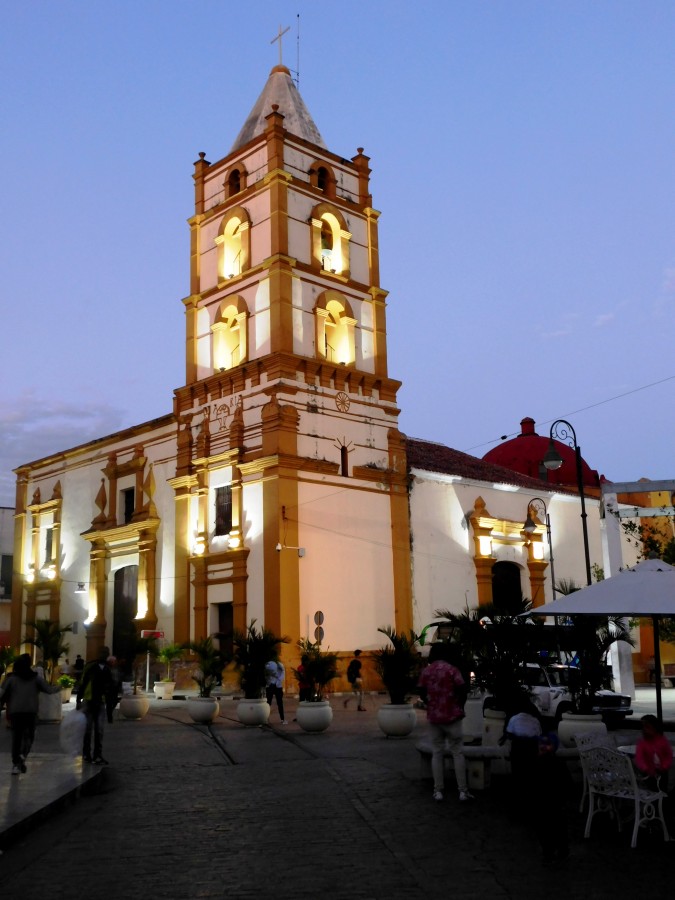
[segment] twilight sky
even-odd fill
[[[389,375],[400,380],[401,430],[481,456],[529,415],[543,434],[557,417],[571,420],[587,462],[613,480],[675,477],[673,397],[675,385],[675,4],[670,0],[463,0],[342,0],[334,9],[308,2],[212,0],[26,1],[0,4],[0,192],[4,213],[0,222],[2,373],[0,380],[0,506],[14,504],[13,467],[172,411],[172,390],[185,382],[183,298],[189,291],[189,238],[186,220],[193,213],[192,164],[201,150],[214,162],[229,150],[279,54],[270,42],[280,25],[292,27],[284,42],[284,63],[297,69],[297,13],[300,17],[300,91],[329,149],[349,159],[360,145],[371,158],[373,200],[380,218],[381,280],[388,292]]]

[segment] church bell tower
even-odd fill
[[[412,627],[405,445],[397,427],[399,383],[388,376],[385,292],[379,282],[378,212],[371,205],[369,159],[361,148],[348,160],[328,150],[285,65],[276,65],[227,156],[213,163],[201,153],[194,167],[195,209],[190,221],[190,293],[186,300],[186,381],[174,397],[178,447],[175,477],[171,479],[176,505],[176,640],[227,632],[231,626],[242,628],[253,618],[292,639],[323,636],[314,630],[315,613],[323,613],[325,640],[334,650],[367,644],[381,626]]]

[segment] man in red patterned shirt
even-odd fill
[[[441,642],[432,644],[429,657],[430,663],[422,672],[419,681],[420,695],[426,706],[432,745],[432,771],[434,782],[433,799],[440,802],[443,798],[444,782],[444,753],[446,740],[452,754],[460,801],[473,799],[467,788],[466,766],[463,751],[463,732],[464,704],[466,697],[465,682],[458,668],[450,663],[452,651],[450,645]]]

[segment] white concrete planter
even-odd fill
[[[39,721],[44,722],[60,722],[62,718],[62,702],[61,691],[49,694],[40,691],[39,697],[38,716]]]
[[[306,732],[321,732],[326,730],[332,722],[333,716],[333,712],[328,700],[323,700],[319,701],[303,701],[299,702],[296,713],[298,725]]]
[[[144,694],[127,694],[122,697],[119,706],[120,712],[125,718],[133,720],[140,720],[146,715],[149,709],[149,700]]]
[[[208,724],[212,722],[219,713],[220,708],[218,699],[214,697],[189,697],[187,701],[187,707],[188,713],[194,722],[201,724]]]
[[[465,716],[462,722],[463,732],[465,739],[474,740],[482,737],[483,733],[483,697],[471,698],[467,700],[464,708]]]
[[[161,681],[155,683],[153,687],[153,691],[158,700],[172,700],[176,682]]]
[[[581,714],[571,712],[567,713],[563,713],[557,731],[560,742],[563,747],[575,747],[574,735],[584,733],[592,732],[607,733],[607,729],[606,725],[603,721],[601,714]]]
[[[264,698],[258,699],[244,699],[240,700],[237,706],[237,715],[240,722],[247,726],[259,726],[267,723],[270,712],[270,707]]]
[[[380,707],[377,712],[377,717],[378,725],[387,737],[404,737],[410,734],[413,730],[417,722],[417,718],[415,710],[412,704],[408,703],[402,704],[385,704]]]
[[[503,710],[494,710],[489,708],[484,710],[483,717],[483,725],[482,744],[485,746],[497,746],[503,734],[504,730],[506,714]],[[491,774],[508,774],[510,771],[510,764],[508,760],[504,759],[495,759],[491,761]]]

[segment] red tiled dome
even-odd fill
[[[484,460],[530,477],[546,481],[550,484],[577,486],[576,460],[574,448],[558,440],[554,440],[554,445],[563,460],[562,466],[558,469],[540,471],[540,466],[549,446],[549,436],[538,435],[534,430],[535,422],[532,418],[526,417],[521,422],[521,434],[493,448],[484,455]],[[582,476],[584,486],[597,488],[601,481],[597,471],[590,468],[582,458]]]

